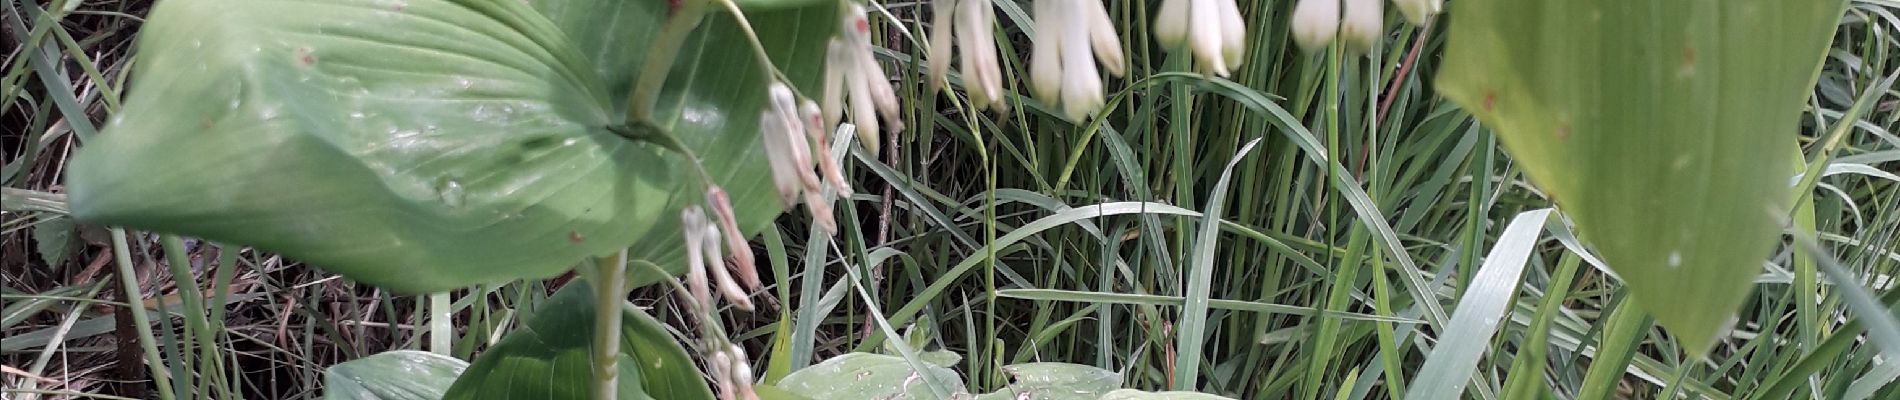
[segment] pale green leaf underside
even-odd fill
[[[900,356],[866,353],[850,353],[835,357],[785,376],[774,388],[792,395],[815,399],[932,399],[919,373]],[[1218,396],[1184,392],[1152,393],[1117,389],[1123,384],[1120,373],[1086,365],[1046,362],[1006,365],[1002,369],[1012,381],[1007,387],[974,397],[957,386],[951,398],[970,398],[982,400],[1090,400],[1116,398],[1137,399],[1223,399]],[[947,366],[927,364],[925,372],[944,382],[960,382],[958,374]]]
[[[1474,0],[1457,5],[1439,89],[1494,129],[1530,177],[1570,216],[1604,259],[1628,284],[1636,300],[1694,352],[1702,352],[1727,325],[1776,238],[1776,216],[1786,212],[1787,175],[1784,162],[1786,146],[1795,139],[1796,119],[1843,3],[1837,1],[1715,0],[1653,2],[1639,0],[1541,1]]]
[[[1040,362],[1005,366],[1002,371],[1009,376],[1012,382],[1007,388],[979,397],[983,399],[1064,400],[1094,400],[1122,386],[1122,377],[1119,373],[1091,366],[1065,363]]]
[[[862,353],[850,353],[832,358],[789,374],[778,382],[777,387],[789,393],[814,399],[927,399],[933,397],[916,370],[901,357],[880,354]],[[962,382],[960,375],[948,368],[934,365],[925,365],[927,373],[936,378],[937,382]],[[958,387],[958,393],[962,393],[962,388]]]
[[[468,363],[454,358],[421,351],[399,350],[381,353],[331,366],[324,371],[324,398],[329,400],[440,400],[450,385],[467,368]]]

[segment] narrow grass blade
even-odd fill
[[[1179,296],[1101,292],[1089,292],[1051,289],[1004,289],[998,291],[998,296],[1002,297],[1032,300],[1047,300],[1083,303],[1094,303],[1167,306],[1183,306],[1188,303],[1186,298]],[[1321,314],[1319,310],[1313,307],[1224,299],[1207,299],[1208,308],[1227,310],[1303,316],[1316,316]],[[1328,312],[1325,316],[1351,320],[1372,321],[1412,324],[1422,324],[1423,321],[1416,319],[1347,312]]]
[[[1177,340],[1176,373],[1173,388],[1177,390],[1196,390],[1199,376],[1204,343],[1210,292],[1212,282],[1220,222],[1227,191],[1234,167],[1251,152],[1261,139],[1256,138],[1246,143],[1230,160],[1210,194],[1192,255],[1193,260],[1189,265],[1189,280]]]

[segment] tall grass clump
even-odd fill
[[[1775,108],[1796,122],[1772,129],[1775,153],[1732,162],[1774,171],[1769,179],[1718,168],[1696,176],[1587,175],[1649,162],[1636,152],[1695,148],[1732,156],[1757,139],[1726,131],[1679,142],[1667,133],[1726,125],[1681,108],[1629,120],[1670,122],[1623,153],[1538,152],[1518,128],[1556,121],[1562,110],[1512,115],[1510,105],[1533,104],[1599,64],[1512,60],[1550,68],[1509,71],[1503,53],[1485,74],[1442,79],[1493,53],[1455,50],[1486,0],[1396,1],[1370,15],[1363,0],[1233,1],[1244,25],[1233,53],[1199,53],[1172,32],[1168,9],[1204,0],[1102,1],[1120,57],[1079,66],[1101,76],[1101,99],[1037,95],[1038,14],[1064,0],[994,0],[971,14],[993,19],[987,28],[950,30],[956,61],[994,51],[995,70],[971,62],[931,66],[939,14],[962,10],[926,2],[702,1],[698,24],[668,25],[666,2],[633,1],[594,8],[540,0],[492,7],[547,15],[499,43],[575,49],[496,56],[581,67],[534,70],[566,81],[520,91],[530,106],[441,124],[445,131],[512,124],[470,155],[509,151],[572,128],[605,140],[596,163],[565,176],[594,186],[531,186],[566,202],[509,216],[520,225],[460,223],[488,217],[452,210],[484,201],[478,177],[417,185],[452,211],[350,214],[352,204],[411,206],[370,195],[350,177],[370,169],[291,175],[318,158],[265,153],[297,145],[313,154],[333,144],[289,134],[265,117],[254,130],[138,109],[143,104],[192,104],[198,115],[224,116],[227,104],[158,95],[186,80],[139,71],[218,59],[139,36],[268,31],[317,17],[182,0],[9,2],[0,18],[7,50],[0,89],[5,209],[0,246],[0,360],[5,398],[375,398],[395,386],[424,398],[513,397],[727,398],[1015,396],[1075,390],[1094,397],[1215,395],[1241,399],[1518,398],[1900,399],[1900,313],[1900,90],[1900,5],[1888,0],[1845,0],[1810,37],[1827,48],[1815,57],[1759,60],[1796,73],[1735,77],[1724,84],[1777,80],[1800,100]],[[778,176],[758,138],[778,105],[764,88],[783,84],[792,109],[822,101],[840,10],[863,6],[869,59],[886,75],[897,109],[827,117],[805,165],[820,186]],[[473,76],[481,68],[416,55],[353,56],[288,45],[282,56],[228,70],[235,76],[275,67],[380,66],[400,74]],[[1733,250],[1746,260],[1659,280],[1617,250],[1688,243]],[[1778,195],[1758,237],[1711,229],[1668,240],[1661,228],[1715,221],[1744,206],[1712,188],[1729,183]],[[1718,74],[1726,53],[1635,42],[1606,44],[1598,52],[1701,63],[1697,73]],[[701,296],[727,262],[756,264],[756,282],[735,296]],[[499,31],[457,7],[488,0],[409,0],[392,12],[441,12],[468,26]],[[395,232],[284,239],[325,221],[388,225]],[[220,202],[286,205],[311,192],[362,201],[293,209],[210,210]],[[250,97],[228,108],[293,114],[333,95],[313,88],[270,109]],[[406,114],[367,106],[369,131],[405,131]],[[499,97],[545,76],[512,72],[492,82]],[[1659,18],[1726,15],[1721,1],[1697,8]],[[1497,96],[1459,86],[1521,78]],[[1592,103],[1669,104],[1679,93]],[[594,131],[558,121],[578,114],[605,121]],[[871,135],[847,135],[866,118],[883,125]],[[1339,6],[1330,31],[1309,17]],[[390,162],[432,168],[432,153]],[[240,147],[220,144],[262,137],[284,141]],[[390,35],[361,40],[432,40],[432,35]],[[1588,87],[1647,89],[1632,79]],[[544,383],[503,383],[508,376],[551,377]],[[705,206],[701,219],[679,219],[686,206]],[[205,83],[205,97],[241,90]],[[600,101],[593,115],[562,107]],[[627,214],[583,214],[629,203]]]

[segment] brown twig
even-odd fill
[[[1418,58],[1436,20],[1436,16],[1429,16],[1421,26],[1406,56],[1382,97],[1375,121],[1375,126],[1380,126],[1384,124],[1393,101],[1397,96],[1397,92],[1410,75],[1410,71],[1416,63]],[[1354,171],[1356,178],[1364,180],[1364,167],[1372,147],[1369,142],[1356,157]]]

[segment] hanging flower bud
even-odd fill
[[[1316,51],[1330,44],[1338,31],[1340,22],[1340,0],[1300,0],[1292,14],[1292,34],[1297,45],[1307,51]]]
[[[932,22],[929,32],[929,45],[927,57],[928,92],[934,94],[940,90],[943,79],[947,72],[951,57],[952,34],[956,0],[932,0]]]
[[[682,229],[687,252],[688,263],[686,284],[689,296],[686,302],[696,312],[707,310],[713,303],[710,287],[707,277],[703,238],[707,221],[701,208],[693,205],[682,211]]]
[[[978,109],[989,109],[995,112],[1006,112],[1007,104],[1003,97],[1002,76],[997,56],[996,41],[993,28],[994,10],[989,0],[960,0],[956,25],[964,71],[965,85],[974,107]]]
[[[816,159],[820,172],[824,174],[824,181],[829,185],[841,196],[847,195],[852,191],[842,174],[841,168],[833,157],[830,145],[830,131],[824,128],[821,124],[818,107],[808,101],[801,108],[801,112],[804,116],[806,135],[815,149]],[[815,224],[819,225],[826,233],[835,233],[837,229],[828,198],[823,195],[823,187],[814,182],[808,184],[804,191],[807,210]]]
[[[848,74],[847,68],[851,65],[846,62],[844,42],[835,38],[827,42],[826,65],[824,74],[822,99],[823,123],[826,128],[836,127],[841,122],[845,105],[844,99],[847,89],[845,79]]]
[[[727,247],[731,250],[733,263],[739,283],[748,291],[759,290],[762,284],[757,274],[754,254],[737,225],[736,217],[727,194],[722,188],[715,186],[709,189],[706,195],[708,204],[713,210],[720,231],[724,233]]]
[[[1382,0],[1347,0],[1340,30],[1340,34],[1349,50],[1361,54],[1369,52],[1379,43],[1384,31]]]
[[[852,193],[852,189],[844,177],[841,168],[838,163],[832,156],[830,131],[823,126],[820,108],[817,104],[807,100],[801,106],[800,111],[805,123],[805,130],[814,147],[815,159],[824,181],[832,187],[841,196],[847,196]]]
[[[1091,45],[1097,61],[1113,76],[1118,77],[1124,76],[1126,68],[1126,63],[1118,34],[1114,31],[1115,27],[1106,10],[1102,5],[1091,0],[1084,0],[1080,7],[1084,13],[1081,17],[1087,20]]]
[[[1119,41],[1105,10],[1097,0],[1049,0],[1036,2],[1035,47],[1032,51],[1032,92],[1046,102],[1053,98],[1052,106],[1059,104],[1065,117],[1073,121],[1083,121],[1098,112],[1103,105],[1104,97],[1100,74],[1094,64],[1099,62],[1108,68],[1111,74],[1120,75],[1124,70],[1123,56],[1119,48]]]
[[[1035,30],[1032,38],[1034,42],[1031,51],[1031,94],[1046,103],[1053,105],[1060,104],[1061,82],[1064,65],[1059,57],[1062,37],[1059,28],[1065,15],[1059,12],[1058,3],[1070,0],[1033,1]]]
[[[1200,71],[1218,76],[1227,76],[1244,61],[1245,43],[1245,23],[1234,0],[1164,0],[1154,22],[1156,39],[1170,51],[1184,47],[1188,48]]]
[[[1063,112],[1071,121],[1083,121],[1099,110],[1103,102],[1103,85],[1098,71],[1090,64],[1094,62],[1092,43],[1087,38],[1089,20],[1078,10],[1089,5],[1100,6],[1095,0],[1067,0],[1068,7],[1059,12],[1066,15],[1059,26],[1050,27],[1062,35],[1060,55],[1064,68],[1061,98]]]
[[[1166,49],[1173,49],[1182,47],[1186,43],[1188,28],[1189,0],[1164,0],[1157,14],[1154,24],[1154,38]]]
[[[813,163],[805,137],[801,133],[806,127],[800,120],[796,99],[790,89],[782,83],[774,83],[768,89],[769,104],[760,121],[762,140],[782,205],[789,207],[797,203],[799,190],[817,186],[819,180],[811,171]]]
[[[949,62],[951,37],[955,37],[960,61],[964,87],[974,108],[1003,112],[1006,108],[1002,90],[1002,80],[992,26],[994,18],[990,3],[986,0],[933,0],[933,25],[930,32],[929,69],[929,85],[931,93],[935,93],[944,79]]]
[[[706,267],[711,273],[713,287],[736,308],[746,311],[751,311],[753,307],[747,292],[735,282],[721,256],[721,235],[717,229],[703,229],[703,239],[702,249],[705,253]]]
[[[1392,0],[1393,4],[1396,5],[1400,12],[1410,24],[1416,26],[1424,24],[1425,19],[1442,11],[1443,4],[1443,0]]]
[[[1215,0],[1219,7],[1221,32],[1223,40],[1221,50],[1221,57],[1228,68],[1239,68],[1244,62],[1246,46],[1246,26],[1235,0]]]
[[[1216,0],[1191,0],[1189,11],[1189,44],[1195,60],[1206,71],[1218,76],[1225,76],[1229,73],[1223,55],[1221,18],[1217,14],[1218,7],[1214,4]]]

